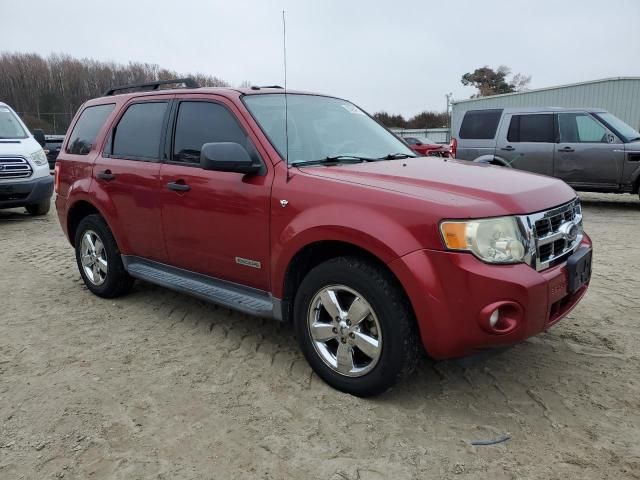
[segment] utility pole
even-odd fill
[[[449,140],[451,136],[451,123],[450,106],[452,98],[452,94],[451,92],[446,94],[445,93],[446,103],[447,126],[448,132],[447,131],[448,140]]]

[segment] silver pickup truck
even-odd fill
[[[603,110],[594,109],[544,108],[498,109],[471,110],[466,112],[460,124],[454,125],[452,145],[456,158],[510,167],[560,178],[577,190],[622,193],[640,193],[640,133],[613,115]]]

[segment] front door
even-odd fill
[[[126,107],[123,115],[115,121],[103,151],[96,159],[93,171],[97,194],[108,206],[110,215],[115,219],[112,226],[121,250],[123,254],[138,256],[162,262],[167,261],[162,230],[159,191],[160,155],[161,141],[168,113],[169,101],[163,96],[146,98],[143,102],[134,103]]]
[[[212,102],[212,95],[200,98],[178,98],[172,121],[174,126],[169,148],[169,160],[161,166],[160,178],[162,189],[162,220],[170,265],[264,290],[269,290],[269,231],[270,197],[273,172],[264,164],[249,135],[247,125],[240,122],[234,112],[235,107],[222,98]],[[236,142],[246,148],[254,160],[262,162],[265,166],[263,174],[251,175],[229,172],[207,171],[200,168],[199,159],[202,145],[211,142]]]
[[[624,146],[617,137],[590,115],[584,112],[575,113],[558,113],[559,138],[560,142],[556,147],[555,156],[555,176],[563,180],[572,186],[577,188],[616,189],[620,181],[624,159]]]
[[[507,115],[501,124],[495,155],[501,158],[510,166],[517,169],[552,176],[553,172],[554,128],[553,114],[547,113],[536,113],[534,114],[519,114]]]

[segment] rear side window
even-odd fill
[[[82,155],[87,155],[91,150],[96,140],[99,131],[114,108],[115,104],[100,105],[87,107],[81,114],[70,135],[69,142],[66,149],[67,153]]]
[[[510,142],[554,143],[554,126],[552,114],[536,114],[534,115],[516,115],[512,116],[508,132],[507,139]]]
[[[223,106],[215,103],[205,102],[181,102],[179,108],[176,122],[173,151],[173,162],[199,163],[202,146],[206,143],[221,142],[234,142],[244,146],[251,154],[253,149],[246,135],[237,122],[233,115]]]
[[[488,110],[474,110],[466,112],[460,129],[459,136],[462,139],[494,139],[498,125],[503,109],[490,109]]]
[[[127,109],[114,130],[112,138],[111,155],[117,158],[150,160],[159,158],[162,130],[168,103],[164,102],[147,102],[132,105]]]

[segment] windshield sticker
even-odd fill
[[[348,104],[342,104],[341,106],[346,110],[351,113],[354,114],[364,115],[364,113],[356,107],[354,105]]]

